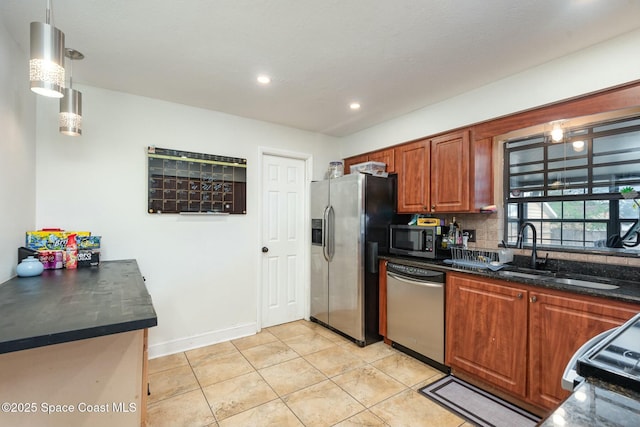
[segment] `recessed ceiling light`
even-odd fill
[[[257,78],[258,83],[263,84],[265,85],[270,83],[271,82],[271,78],[269,76],[265,75],[259,75]]]
[[[358,110],[362,107],[361,106],[360,104],[356,102],[352,102],[349,106],[351,110]]]

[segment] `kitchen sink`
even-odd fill
[[[514,271],[500,271],[499,274],[503,276],[512,277],[531,279],[544,279],[548,278],[545,275],[541,274],[526,273],[522,272]]]
[[[568,278],[554,278],[550,280],[553,282],[566,285],[593,288],[597,289],[610,290],[619,288],[620,286],[603,283],[584,280]]]
[[[619,286],[611,284],[588,280],[587,278],[577,279],[578,278],[564,277],[565,274],[552,272],[543,270],[538,271],[526,269],[526,272],[521,271],[505,270],[498,272],[501,276],[517,278],[532,279],[553,283],[571,286],[576,286],[596,289],[607,290],[619,289]]]

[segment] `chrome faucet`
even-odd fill
[[[516,244],[516,248],[522,249],[523,245],[524,235],[524,228],[530,227],[532,231],[532,248],[531,261],[530,265],[532,269],[537,269],[538,265],[546,265],[547,259],[543,260],[537,260],[537,232],[535,226],[530,222],[525,222],[521,227],[518,236]]]

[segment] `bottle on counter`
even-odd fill
[[[457,230],[457,224],[455,218],[454,216],[449,226],[448,241],[449,245],[455,245],[457,242],[457,236],[456,238]]]
[[[76,234],[72,234],[67,237],[67,241],[65,263],[65,268],[70,269],[77,269],[78,249],[76,238]]]

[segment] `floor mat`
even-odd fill
[[[424,395],[470,422],[479,426],[496,427],[517,427],[534,426],[539,422],[540,418],[521,409],[512,404],[501,399],[453,376],[447,376],[419,390]]]

